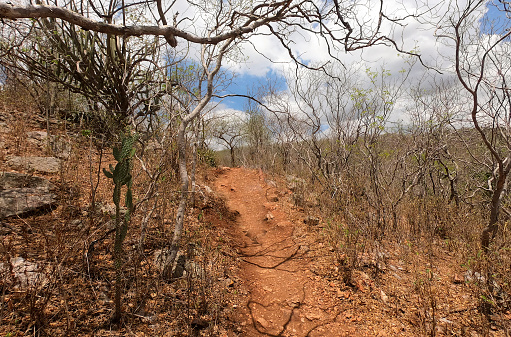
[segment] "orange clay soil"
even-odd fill
[[[238,313],[239,324],[245,329],[243,336],[350,336],[366,335],[357,333],[355,326],[346,320],[342,300],[342,294],[336,289],[329,286],[328,281],[315,275],[311,270],[314,262],[309,250],[302,224],[297,225],[290,220],[290,210],[284,210],[278,201],[278,193],[271,183],[266,182],[262,172],[240,168],[224,168],[217,171],[218,177],[215,182],[215,188],[218,193],[224,196],[230,209],[239,212],[238,223],[239,234],[242,238],[239,251],[242,258],[240,278],[247,290],[247,296]]]

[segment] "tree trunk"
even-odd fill
[[[235,167],[235,159],[234,148],[232,145],[230,148],[231,164],[232,167]]]
[[[490,206],[490,217],[488,225],[483,229],[481,236],[481,244],[483,251],[487,254],[489,250],[490,241],[494,238],[498,229],[498,219],[500,211],[501,203],[501,199],[502,193],[504,189],[506,177],[499,173],[499,177],[496,188],[495,188]]]
[[[178,161],[179,165],[179,170],[181,181],[181,192],[179,206],[176,214],[175,227],[172,240],[169,249],[168,257],[164,267],[163,274],[164,279],[169,280],[172,278],[172,268],[178,252],[179,250],[179,245],[183,230],[185,210],[186,210],[189,183],[186,159],[186,130],[188,123],[187,121],[183,120],[179,128],[177,139],[178,151],[179,157]]]

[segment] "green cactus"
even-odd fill
[[[115,301],[115,312],[113,317],[113,321],[119,321],[121,313],[121,278],[122,262],[121,258],[122,254],[122,243],[126,236],[131,215],[133,210],[132,181],[132,177],[131,173],[132,167],[132,161],[135,151],[134,144],[138,137],[136,134],[130,134],[129,132],[125,135],[121,134],[121,148],[113,147],[113,153],[114,157],[117,162],[116,166],[110,165],[109,170],[103,169],[104,174],[107,178],[112,179],[114,183],[113,200],[116,207],[115,224],[114,259],[114,264],[116,271]],[[128,187],[125,195],[125,206],[127,209],[123,219],[120,215],[120,204],[122,188],[125,184]]]

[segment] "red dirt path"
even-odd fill
[[[238,211],[240,215],[238,219],[239,233],[243,238],[240,250],[242,258],[242,268],[240,277],[248,290],[246,301],[240,311],[241,325],[245,328],[244,336],[356,336],[355,327],[345,321],[340,294],[323,279],[314,274],[311,270],[314,261],[307,244],[307,237],[303,230],[303,224],[292,223],[289,209],[284,210],[278,199],[279,193],[272,184],[266,181],[262,172],[240,168],[225,168],[220,171],[215,184],[215,190],[226,198],[228,207],[233,211]]]

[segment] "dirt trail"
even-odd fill
[[[266,181],[262,172],[240,168],[226,168],[221,171],[215,183],[215,189],[226,198],[228,207],[233,211],[238,211],[240,215],[238,219],[239,235],[243,235],[243,242],[240,248],[242,259],[241,277],[249,291],[241,313],[241,325],[245,328],[244,336],[356,336],[355,328],[345,323],[339,293],[324,280],[312,272],[313,258],[307,244],[307,236],[303,229],[303,224],[295,224],[289,220],[291,210],[278,201],[278,192],[271,182]]]

